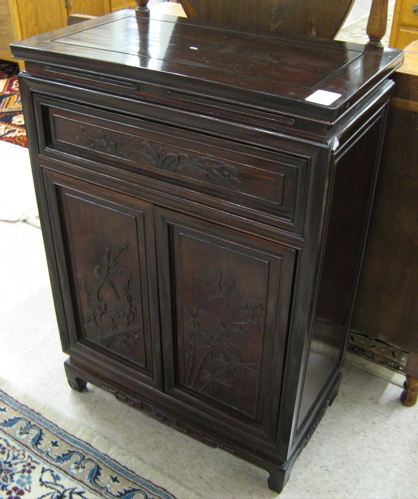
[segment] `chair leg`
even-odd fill
[[[411,376],[407,375],[406,380],[404,384],[404,389],[400,397],[401,403],[407,407],[412,407],[416,404],[418,396],[418,378],[414,378]]]
[[[386,32],[387,28],[388,8],[388,0],[373,0],[372,3],[367,26],[367,34],[369,38],[368,44],[376,46],[381,46],[381,40],[384,36]]]
[[[139,11],[147,11],[149,10],[147,6],[149,0],[135,0],[137,4],[137,6],[136,10]]]

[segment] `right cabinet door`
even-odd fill
[[[276,427],[294,267],[295,251],[290,248],[254,237],[210,223],[162,209],[156,209],[157,256],[158,260],[166,389],[170,395],[207,414],[213,416],[227,424],[273,442]]]

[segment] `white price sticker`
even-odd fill
[[[341,97],[341,94],[333,92],[321,90],[318,90],[312,94],[305,99],[306,101],[329,106],[339,98]]]

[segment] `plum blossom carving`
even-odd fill
[[[244,302],[237,302],[227,296],[234,287],[236,282],[220,274],[214,279],[195,275],[195,278],[207,295],[207,303],[228,310],[227,317],[231,317],[227,322],[219,319],[217,315],[207,310],[196,304],[189,310],[184,310],[185,328],[185,352],[186,368],[185,383],[202,393],[209,391],[232,390],[234,381],[240,376],[251,375],[254,371],[254,363],[245,358],[245,352],[244,343],[252,340],[254,336],[260,332],[260,313],[262,309],[261,304],[253,300],[248,300]]]
[[[215,185],[236,191],[240,191],[240,181],[236,167],[221,160],[210,156],[193,158],[187,154],[167,151],[161,147],[155,146],[148,140],[133,136],[127,136],[116,133],[112,134],[99,129],[94,132],[87,130],[84,126],[80,126],[81,136],[76,137],[78,142],[92,149],[102,151],[132,161],[142,159],[152,166],[171,173],[177,173],[194,178]]]
[[[114,281],[114,275],[125,274],[125,269],[117,263],[121,256],[129,248],[129,243],[125,242],[114,252],[109,245],[105,251],[104,265],[97,265],[93,272],[97,281],[94,285],[90,285],[85,278],[83,281],[89,314],[85,322],[85,327],[95,327],[99,332],[98,341],[108,348],[119,350],[127,350],[141,338],[141,331],[137,328],[133,330],[129,327],[135,319],[138,310],[133,302],[131,291],[133,284],[132,275],[128,274],[124,280],[124,284],[117,287]],[[112,316],[104,323],[104,319],[108,312],[109,307],[102,291],[105,286],[109,288],[115,299],[115,303],[121,303],[114,312]]]

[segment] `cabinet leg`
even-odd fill
[[[287,481],[288,477],[288,473],[285,471],[281,469],[277,469],[275,470],[269,470],[270,476],[269,474],[268,482],[269,489],[280,494],[282,491]]]
[[[402,404],[408,407],[412,407],[416,404],[418,396],[418,378],[415,378],[407,374],[404,384],[404,389],[401,395],[400,399]]]
[[[418,395],[418,353],[414,352],[409,352],[405,368],[406,380],[404,384],[404,390],[401,395],[400,399],[402,404],[408,407],[412,407],[416,404]]]
[[[87,382],[79,376],[77,371],[74,368],[69,362],[70,361],[66,361],[64,364],[65,369],[68,382],[71,388],[79,392],[81,392],[86,388],[87,384]]]

